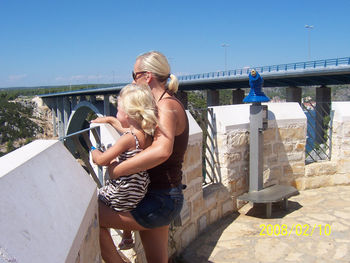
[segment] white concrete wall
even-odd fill
[[[116,143],[116,142],[120,137],[121,135],[114,127],[109,124],[105,123],[91,123],[90,128],[98,126],[100,127],[100,137],[102,145],[107,149]],[[106,181],[109,177],[108,170],[106,166],[100,167],[93,163],[92,161],[91,152],[90,154],[90,162],[96,174],[100,180],[101,184],[104,185]],[[96,141],[91,131],[90,134],[90,140],[92,144],[92,145],[96,146]]]
[[[0,212],[0,262],[100,262],[100,254],[99,250],[96,184],[74,158],[61,142],[54,140],[38,140],[0,158]]]

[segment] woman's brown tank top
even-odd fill
[[[173,151],[170,157],[163,163],[149,170],[148,171],[150,178],[151,182],[149,186],[150,189],[164,189],[176,187],[181,184],[182,176],[182,164],[184,159],[184,155],[186,151],[188,143],[189,131],[189,126],[188,119],[186,114],[186,126],[183,132],[174,138]],[[163,99],[173,99],[179,102],[183,109],[185,111],[185,109],[180,101],[176,98],[172,96]]]

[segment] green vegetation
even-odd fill
[[[33,140],[38,133],[42,133],[43,129],[37,125],[34,121],[31,120],[33,113],[33,108],[24,106],[19,103],[11,102],[8,101],[6,96],[0,95],[0,143],[1,145],[5,144],[6,152],[0,152],[0,156],[5,154],[16,149],[14,142],[23,139],[23,143],[19,144],[19,147]]]

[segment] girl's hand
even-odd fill
[[[108,122],[105,117],[97,117],[96,119],[92,120],[91,119],[91,123],[108,123]]]

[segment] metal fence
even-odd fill
[[[305,163],[307,164],[319,161],[320,160],[330,160],[331,156],[332,135],[332,131],[333,111],[331,111],[331,102],[309,102],[305,102],[301,104],[303,110],[307,117],[307,127],[306,150]]]
[[[202,143],[202,165],[203,185],[214,183],[218,183],[220,180],[220,170],[217,162],[218,158],[216,149],[217,149],[215,118],[213,111],[213,108],[200,108],[198,109],[190,109],[191,114],[202,129],[203,138]]]
[[[98,174],[96,174],[90,162],[89,157],[89,150],[92,145],[90,138],[90,132],[92,133],[98,146],[101,145],[100,134],[100,129],[99,125],[94,127],[88,128],[68,135],[60,139],[66,147],[73,155],[76,159],[81,160],[81,164],[93,178],[99,188],[102,186],[103,179],[102,176],[102,167],[98,166]]]

